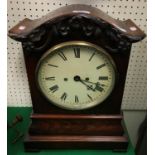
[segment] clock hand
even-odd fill
[[[99,92],[105,91],[103,87],[100,86],[106,86],[99,83],[100,82],[95,83],[88,81],[80,79],[82,80],[80,81],[87,82],[92,84],[96,84],[95,85],[94,91],[95,90],[101,91]]]
[[[79,81],[86,86],[88,87],[86,88],[92,89],[90,90],[95,91],[95,89],[94,89],[90,86],[86,84],[86,83],[81,80]]]
[[[89,83],[97,85],[106,86],[105,84],[102,84],[98,82],[94,83],[96,82],[92,82],[85,80],[80,79],[83,81],[87,83]]]
[[[83,81],[84,80],[81,80],[80,76],[75,76],[74,79],[75,81],[79,81],[80,82],[88,88],[92,90],[93,91],[95,91],[95,89],[94,89]]]

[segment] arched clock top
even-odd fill
[[[48,47],[49,44],[52,44],[53,40],[57,39],[58,40],[62,38],[67,41],[72,40],[80,40],[84,38],[89,41],[92,42],[97,39],[100,44],[105,44],[104,47],[112,52],[119,52],[128,50],[131,46],[131,43],[139,41],[143,39],[146,35],[130,20],[122,21],[114,19],[106,14],[100,10],[87,5],[74,4],[69,6],[62,7],[52,12],[41,18],[35,20],[25,19],[15,26],[9,31],[9,36],[14,39],[23,43],[23,48],[26,48],[27,51],[40,51],[45,50],[45,47]]]

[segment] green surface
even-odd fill
[[[24,152],[23,141],[24,137],[20,139],[17,143],[13,144],[12,143],[13,140],[16,135],[15,129],[17,129],[25,134],[27,132],[28,126],[30,121],[29,116],[32,110],[32,108],[19,108],[13,107],[15,108],[9,107],[8,110],[8,118],[7,118],[9,125],[18,113],[19,114],[23,116],[23,121],[17,124],[14,128],[8,129],[8,155],[36,155],[34,154],[41,155],[135,155],[133,148],[130,143],[128,149],[128,150],[126,153],[122,152],[122,153],[120,152],[118,153],[107,150],[50,150],[44,151],[44,150],[38,153],[28,153]]]

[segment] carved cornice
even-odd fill
[[[39,27],[33,30],[27,37],[22,40],[23,44],[23,48],[25,48],[27,52],[28,51],[41,51],[43,50],[51,43],[57,38],[58,39],[62,39],[66,40],[68,39],[72,40],[76,40],[80,38],[87,39],[91,41],[98,40],[105,43],[104,47],[110,51],[111,52],[121,52],[125,51],[130,48],[131,44],[131,43],[130,39],[125,36],[118,30],[110,24],[103,21],[100,21],[94,18],[87,16],[88,17],[81,15],[73,15],[75,16],[68,17],[58,20],[57,19],[55,23],[48,21],[50,22],[45,23]]]

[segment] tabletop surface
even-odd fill
[[[131,144],[130,143],[127,152],[114,152],[110,150],[72,150],[42,150],[41,152],[35,153],[28,153],[24,152],[24,150],[23,141],[24,137],[20,138],[15,144],[12,143],[16,136],[18,131],[22,132],[25,135],[28,129],[29,124],[30,120],[29,117],[32,110],[32,108],[30,107],[8,107],[7,111],[8,117],[7,115],[8,124],[11,124],[13,120],[16,116],[18,114],[22,115],[24,121],[20,122],[12,128],[8,128],[7,145],[7,147],[8,155],[46,155],[84,155],[135,155],[134,150]]]

